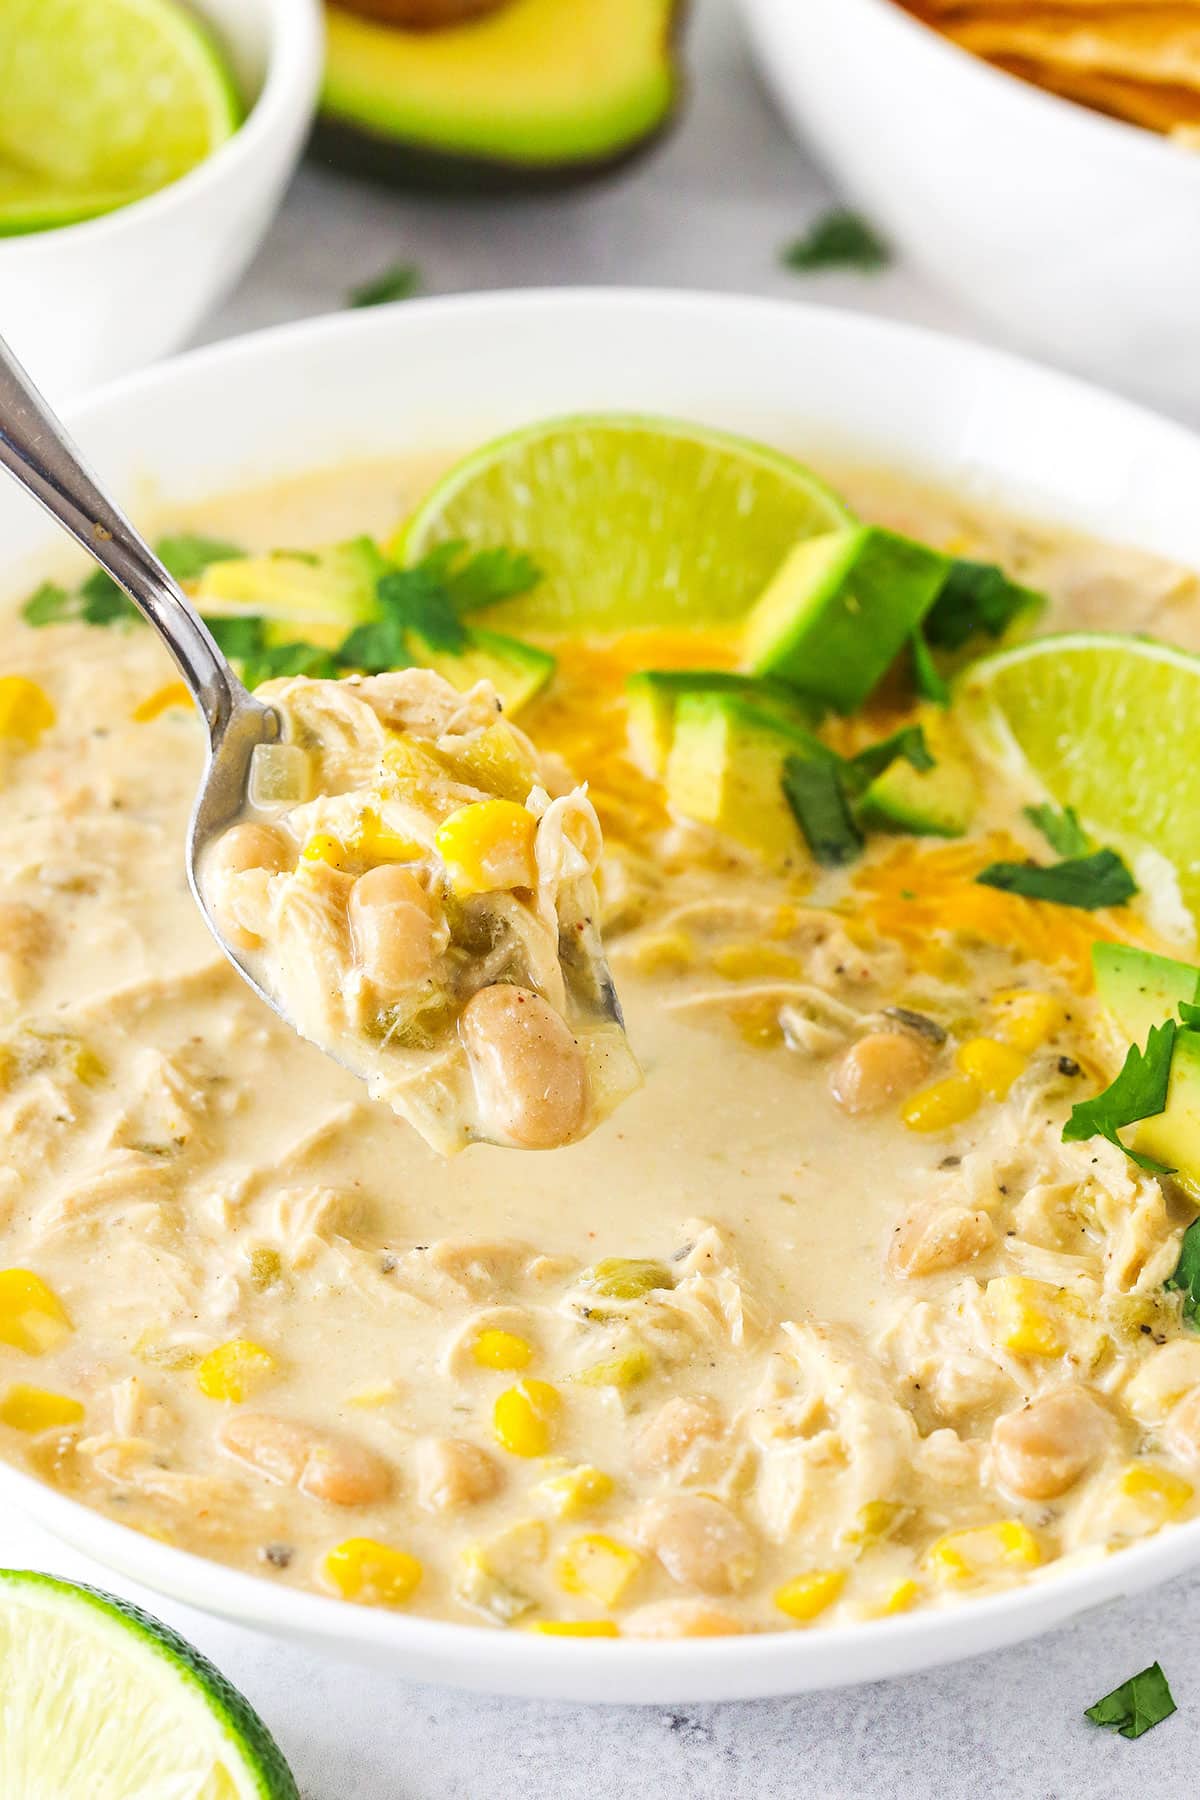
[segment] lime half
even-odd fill
[[[546,577],[531,593],[489,610],[487,623],[506,630],[615,632],[642,626],[720,625],[744,615],[796,540],[844,525],[851,516],[836,496],[799,462],[769,448],[689,423],[623,415],[595,415],[550,420],[494,441],[456,466],[434,489],[391,546],[403,561],[413,561],[441,542],[460,539],[473,548],[504,545],[531,553]]]
[[[31,1572],[0,1571],[0,1792],[6,1800],[299,1800],[298,1789],[278,1748],[255,1712],[212,1665],[173,1631],[135,1607],[92,1589]]]
[[[1072,805],[1094,837],[1128,851],[1155,850],[1174,867],[1185,904],[1200,918],[1200,759],[1196,752],[1196,721],[1200,714],[1200,658],[1152,640],[1119,635],[1081,633],[1041,638],[974,663],[955,686],[955,714],[982,755],[1061,805]]]
[[[164,187],[204,160],[236,130],[242,115],[237,93],[221,54],[206,28],[180,0],[2,0],[0,7],[0,236],[33,231],[90,218]]]

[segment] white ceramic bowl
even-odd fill
[[[845,189],[928,274],[1013,340],[1180,412],[1200,416],[1200,157],[1150,133],[1041,92],[962,51],[885,0],[741,0],[760,69],[788,124],[817,150]]]
[[[213,25],[228,52],[249,113],[239,131],[196,169],[158,193],[97,219],[55,230],[0,240],[0,331],[42,385],[58,398],[147,363],[178,348],[238,278],[258,246],[300,155],[316,104],[324,51],[320,0],[198,0],[196,10]]]
[[[119,493],[139,495],[149,474],[162,501],[183,503],[351,458],[466,446],[547,414],[615,407],[680,415],[764,437],[820,461],[822,452],[891,464],[949,483],[977,502],[999,502],[1200,566],[1200,439],[1127,403],[1004,355],[881,321],[779,303],[699,296],[583,290],[443,299],[320,320],[209,348],[102,390],[69,415],[84,450]],[[0,1463],[0,1497],[111,1569],[179,1599],[285,1637],[372,1661],[403,1676],[529,1696],[650,1703],[737,1699],[876,1679],[1011,1643],[1200,1562],[1200,1522],[1184,1524],[1114,1558],[977,1603],[852,1627],[678,1643],[572,1641],[427,1621],[284,1589],[153,1541]],[[57,548],[54,529],[17,489],[0,485],[0,531],[10,580],[26,580],[36,556]]]

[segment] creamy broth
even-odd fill
[[[1200,1351],[1163,1288],[1187,1212],[1106,1142],[1060,1143],[1069,1106],[1112,1074],[1113,1054],[1085,973],[1093,936],[1162,943],[1143,911],[1070,915],[970,885],[1001,844],[1036,851],[1021,801],[986,776],[973,834],[961,843],[877,838],[849,871],[767,873],[729,843],[670,822],[658,788],[627,759],[621,685],[626,670],[665,661],[663,639],[560,649],[558,684],[520,722],[588,783],[606,834],[605,935],[645,1085],[585,1141],[533,1156],[476,1144],[446,1165],[355,1080],[273,1018],[223,962],[188,897],[182,857],[187,810],[201,771],[201,730],[187,707],[162,701],[174,674],[148,631],[26,627],[11,612],[0,629],[0,667],[43,688],[56,719],[32,747],[5,745],[0,964],[4,1017],[0,1271],[31,1271],[43,1288],[0,1284],[0,1450],[17,1464],[132,1527],[280,1582],[494,1626],[601,1620],[633,1635],[775,1629],[939,1605],[1107,1552],[1194,1511],[1197,1459],[1177,1407],[1200,1385]],[[862,513],[966,555],[993,557],[1054,598],[1053,624],[1118,625],[1200,643],[1195,579],[1160,562],[970,510],[889,477],[851,473],[843,485]],[[265,549],[390,525],[427,468],[347,471],[208,507],[185,522]],[[900,1102],[954,1072],[956,1050],[981,1038],[1009,1046],[1011,1087],[938,1130],[913,1130]],[[879,1033],[901,1038],[909,1085],[876,1111],[847,1110],[847,1054]],[[1068,1388],[1047,1454],[1004,1419]],[[885,1011],[899,1005],[950,1033],[942,1046]],[[690,650],[696,665],[722,656],[713,642]]]

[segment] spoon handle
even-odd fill
[[[64,527],[125,592],[167,645],[216,743],[235,713],[252,703],[208,631],[176,583],[125,515],[99,488],[55,413],[0,337],[0,464]]]

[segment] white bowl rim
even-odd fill
[[[48,229],[0,237],[0,266],[60,245],[99,244],[106,238],[154,221],[170,209],[203,197],[205,190],[235,174],[285,124],[300,99],[314,95],[322,66],[324,35],[320,0],[261,0],[270,26],[270,43],[265,80],[254,103],[235,132],[200,163],[164,187],[96,217]],[[201,13],[201,23],[214,30],[207,17]]]
[[[627,1704],[792,1694],[909,1673],[1015,1643],[1200,1563],[1200,1519],[1164,1527],[1151,1539],[1060,1571],[1055,1567],[1009,1591],[878,1620],[696,1640],[572,1640],[364,1607],[272,1582],[149,1537],[0,1459],[0,1493],[58,1537],[118,1573],[181,1601],[260,1630],[355,1654],[392,1652],[405,1676],[533,1697],[568,1697]],[[506,290],[438,297],[296,321],[211,344],[97,387],[66,410],[71,428],[88,426],[89,417],[173,381],[179,373],[236,367],[280,349],[319,356],[326,344],[346,336],[404,334],[404,320],[453,315],[600,309],[616,314],[650,312],[737,315],[749,330],[757,319],[782,319],[889,344],[900,358],[906,345],[927,347],[948,358],[1041,384],[1067,399],[1105,403],[1116,430],[1124,420],[1176,440],[1181,453],[1200,453],[1200,435],[1138,404],[1019,355],[884,317],[801,302],[692,291],[598,287]],[[856,1649],[869,1666],[853,1673]]]
[[[1114,148],[1120,145],[1157,161],[1168,154],[1177,166],[1186,168],[1190,160],[1200,181],[1200,153],[1172,143],[1168,137],[1136,123],[1109,115],[1023,80],[960,45],[908,12],[897,0],[857,0],[864,9],[895,18],[899,30],[925,42],[931,53],[956,66],[961,74],[972,68],[979,79],[997,93],[1001,88],[1012,97],[1042,113],[1043,117],[1073,115],[1077,126]],[[745,5],[753,4],[753,0],[742,0]]]

